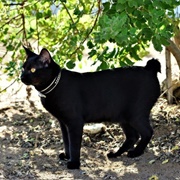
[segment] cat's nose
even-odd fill
[[[22,73],[20,77],[21,81],[26,85],[31,85],[31,84],[30,80],[26,74]]]
[[[24,84],[26,81],[26,79],[24,74],[21,74],[20,77],[21,80]]]
[[[22,73],[20,76],[21,81],[23,82],[25,79],[24,75]]]

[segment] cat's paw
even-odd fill
[[[117,153],[116,153],[111,152],[107,154],[107,157],[110,158],[116,158],[118,156]]]
[[[80,162],[78,161],[68,161],[67,164],[67,168],[70,169],[79,169],[80,167]]]
[[[114,158],[118,157],[122,155],[122,153],[123,153],[125,152],[121,150],[121,148],[116,152],[111,152],[107,154],[107,157],[110,158]]]
[[[62,160],[68,160],[69,158],[69,156],[64,153],[60,153],[59,155],[59,159]]]
[[[132,150],[128,151],[127,157],[134,158],[139,156],[143,154],[145,152],[141,151]]]

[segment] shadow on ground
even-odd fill
[[[165,100],[161,99],[153,110],[152,123],[154,130],[154,136],[145,153],[145,154],[138,158],[131,159],[127,158],[125,154],[115,159],[107,159],[106,154],[108,151],[116,148],[123,142],[124,138],[122,131],[117,124],[109,125],[107,123],[108,131],[94,135],[83,134],[83,138],[81,156],[81,170],[68,170],[66,167],[66,162],[60,161],[59,162],[58,155],[63,149],[63,144],[61,136],[61,133],[58,122],[48,113],[42,110],[34,108],[29,106],[28,102],[21,101],[12,103],[10,107],[5,107],[0,110],[0,179],[83,179],[126,179],[130,180],[143,179],[152,179],[157,177],[164,180],[167,179],[180,179],[180,156],[180,132],[179,128],[180,122],[180,111],[177,106],[167,106]]]

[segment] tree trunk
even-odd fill
[[[171,56],[170,51],[166,48],[165,52],[166,58],[166,80],[167,96],[168,104],[173,104],[173,93],[172,84],[172,80],[171,73],[172,75],[171,66]]]
[[[166,47],[174,56],[176,60],[179,67],[180,69],[180,50],[173,41],[169,40],[169,43],[171,43],[167,46]]]

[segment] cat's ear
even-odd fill
[[[40,53],[39,55],[40,57],[40,61],[41,61],[45,64],[50,64],[52,60],[51,56],[48,50],[44,48],[43,48]]]
[[[24,50],[25,48],[26,54],[28,57],[37,56],[37,54],[36,54],[27,48],[23,45]]]

